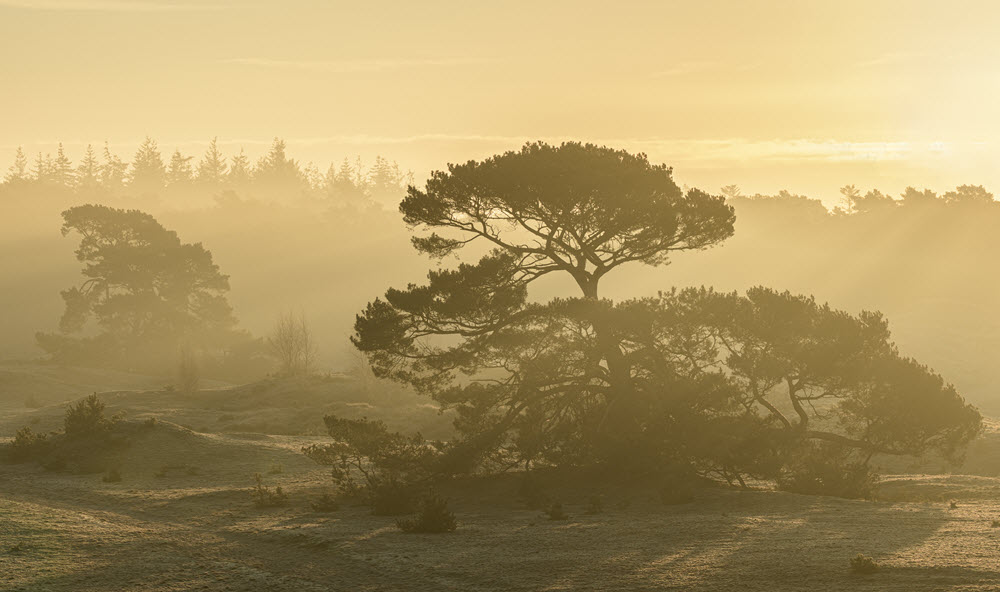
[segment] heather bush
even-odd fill
[[[282,506],[287,503],[287,495],[282,489],[280,485],[273,490],[263,484],[263,480],[261,474],[255,472],[254,477],[255,484],[251,493],[255,506],[259,508],[264,508]]]
[[[396,520],[397,527],[404,532],[411,533],[442,533],[454,531],[458,526],[454,515],[448,508],[447,502],[443,498],[433,495],[427,497],[421,501],[417,517]]]

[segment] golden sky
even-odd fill
[[[839,186],[849,183],[899,193],[907,184],[943,190],[962,183],[983,184],[1000,193],[997,134],[1000,129],[1000,10],[994,2],[769,1],[613,2],[297,2],[122,0],[0,0],[0,156],[3,170],[19,144],[31,152],[52,150],[60,140],[75,159],[85,144],[109,142],[127,156],[146,134],[158,139],[162,149],[199,153],[213,135],[229,153],[244,146],[251,156],[261,153],[274,135],[286,138],[293,157],[324,164],[347,156],[384,154],[422,177],[430,169],[516,147],[530,139],[581,139],[647,152],[652,159],[673,165],[679,181],[713,190],[734,182],[748,192],[790,189],[835,203]]]

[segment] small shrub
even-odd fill
[[[599,495],[595,495],[590,497],[585,513],[589,515],[594,515],[603,513],[604,509],[603,497]]]
[[[454,531],[458,526],[454,515],[448,508],[446,500],[437,496],[426,497],[421,503],[419,513],[415,518],[407,519],[400,519],[396,521],[397,527],[404,532],[411,533],[442,533]]]
[[[549,520],[565,520],[569,518],[569,515],[564,512],[561,503],[555,501],[544,510]]]
[[[281,463],[272,463],[268,470],[268,474],[279,474],[283,473],[283,467]]]
[[[164,466],[154,473],[154,476],[158,478],[163,478],[167,476],[168,468],[169,467]]]
[[[282,506],[287,503],[287,494],[285,494],[280,486],[276,486],[273,491],[268,487],[264,486],[262,476],[258,473],[254,474],[255,485],[252,491],[255,506],[261,508]]]
[[[328,493],[326,493],[310,503],[312,510],[316,512],[327,513],[337,511],[339,508],[339,504],[334,496]]]
[[[102,481],[106,483],[117,483],[122,481],[122,478],[118,469],[111,469],[102,477]]]
[[[1000,520],[994,519],[993,521],[992,519],[991,526],[993,528],[1000,528]]]
[[[84,437],[107,434],[120,418],[116,415],[109,419],[104,415],[105,403],[100,400],[95,392],[88,397],[69,407],[64,418],[64,431],[67,437]]]
[[[393,516],[411,513],[414,509],[415,503],[415,498],[413,487],[396,480],[390,480],[373,487],[370,491],[370,501],[372,509],[372,514],[383,516]]]
[[[852,572],[860,574],[868,574],[875,573],[879,568],[879,564],[871,557],[860,553],[850,559],[850,568]]]
[[[397,432],[390,432],[382,420],[349,420],[330,415],[324,418],[328,433],[333,439],[332,443],[304,447],[303,452],[317,463],[331,467],[331,474],[341,496],[355,498],[362,498],[371,503],[375,514],[395,514],[412,512],[412,500],[402,504],[403,510],[385,508],[384,502],[393,507],[392,498],[406,497],[400,489],[411,489],[401,484],[415,484],[428,481],[434,472],[433,468],[440,455],[438,448],[427,442],[418,434],[405,436]]]
[[[198,467],[193,465],[188,465],[185,469],[186,474],[192,476],[196,476],[200,475],[200,471]]]
[[[24,406],[29,409],[37,409],[43,406],[36,398],[34,394],[27,396],[24,402]]]
[[[949,503],[949,509],[952,510],[957,509],[958,507],[957,501],[953,500],[952,499]]]
[[[779,489],[796,493],[811,495],[825,495],[853,499],[874,499],[878,481],[878,474],[865,463],[852,460],[851,451],[837,446],[825,444],[814,444],[801,452],[782,472],[776,481]]]
[[[143,424],[145,428],[150,429],[157,427],[158,419],[155,417],[150,417],[145,420]]]
[[[10,461],[15,463],[24,462],[39,458],[44,452],[47,444],[46,435],[35,433],[29,427],[25,426],[17,432],[13,441],[9,446],[8,451],[8,457]]]
[[[19,554],[24,553],[25,549],[21,542],[9,547],[8,552],[10,554]]]

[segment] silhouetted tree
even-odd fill
[[[875,453],[919,455],[931,449],[952,456],[980,432],[981,415],[937,375],[911,359],[901,358],[890,338],[888,324],[880,313],[863,312],[857,317],[818,303],[812,298],[756,287],[741,296],[735,293],[721,294],[701,288],[663,294],[650,305],[656,313],[642,320],[652,327],[653,340],[645,345],[673,343],[666,350],[685,351],[706,368],[718,363],[738,388],[740,404],[752,417],[763,416],[774,428],[788,433],[785,442],[817,440],[856,450],[867,457]]]
[[[28,162],[22,147],[19,146],[16,151],[14,162],[8,169],[8,171],[3,180],[8,184],[17,183],[21,183],[29,179],[28,172]]]
[[[254,188],[268,196],[295,197],[305,188],[305,180],[297,162],[287,157],[285,141],[275,138],[271,147],[267,154],[260,158],[253,172]]]
[[[49,174],[49,178],[52,183],[61,187],[70,188],[74,186],[74,172],[71,161],[65,154],[62,143],[58,143],[56,157],[52,160]]]
[[[911,187],[907,187],[901,195],[902,201],[902,205],[912,207],[916,207],[932,205],[939,201],[936,193],[928,189],[921,191]]]
[[[231,165],[227,177],[228,183],[237,190],[245,189],[251,180],[252,173],[249,159],[241,148],[239,155],[234,156],[231,160]]]
[[[36,157],[34,165],[31,172],[33,180],[41,184],[46,184],[51,183],[52,178],[51,174],[52,168],[52,160],[50,155],[44,157],[40,151]]]
[[[315,342],[312,336],[312,332],[303,314],[297,317],[290,312],[280,316],[271,334],[266,340],[273,355],[278,359],[281,373],[285,375],[292,375],[309,374],[313,370],[317,351]]]
[[[566,429],[574,432],[581,452],[596,446],[628,454],[622,447],[640,423],[641,398],[631,378],[636,364],[623,349],[620,336],[608,314],[611,303],[599,300],[599,282],[611,271],[629,262],[664,265],[673,251],[705,249],[733,234],[734,212],[721,198],[695,189],[684,192],[671,179],[671,168],[650,164],[644,155],[570,142],[557,147],[538,143],[479,162],[472,161],[433,173],[424,191],[411,186],[400,208],[408,225],[441,231],[413,238],[415,248],[438,259],[478,240],[495,248],[477,263],[429,273],[429,285],[388,291],[384,300],[376,300],[356,319],[354,343],[369,355],[377,375],[404,381],[462,414],[462,429],[475,440],[496,440],[535,429]],[[534,280],[553,273],[564,274],[576,283],[583,298],[556,300],[546,305],[528,304],[527,288]],[[462,375],[483,379],[463,383]]]
[[[324,179],[324,189],[328,198],[337,206],[357,207],[367,202],[369,195],[369,190],[360,169],[355,169],[348,158],[344,158],[339,169],[331,164]]]
[[[989,192],[982,186],[962,185],[951,191],[945,193],[942,198],[947,204],[979,205],[990,204],[995,203],[993,194]]]
[[[137,195],[155,195],[161,193],[165,185],[167,172],[156,143],[153,139],[147,137],[137,151],[133,161],[129,182],[129,189]]]
[[[67,306],[59,326],[64,335],[81,332],[92,318],[102,332],[95,338],[81,338],[86,343],[105,348],[104,355],[126,358],[135,351],[158,347],[177,351],[179,342],[220,346],[232,339],[236,322],[226,296],[229,286],[227,276],[221,274],[210,253],[200,244],[183,244],[175,233],[165,229],[149,215],[136,210],[124,210],[96,205],[76,206],[64,212],[62,234],[79,233],[82,239],[75,255],[83,264],[86,281],[61,293]],[[80,343],[57,336],[39,334],[39,341],[43,348],[58,357]]]
[[[92,145],[88,144],[84,156],[76,170],[76,186],[78,191],[88,193],[92,193],[98,190],[101,185],[101,167]]]
[[[369,193],[374,199],[394,204],[404,196],[408,182],[412,181],[411,176],[404,175],[397,164],[389,161],[381,156],[377,156],[369,172]]]
[[[898,205],[896,201],[891,196],[884,194],[877,190],[873,190],[869,191],[863,195],[852,184],[841,188],[840,192],[844,197],[846,206],[845,211],[850,214],[859,213],[868,213],[882,211],[893,208]]]
[[[128,165],[117,156],[111,152],[108,142],[105,142],[103,154],[103,161],[100,171],[101,185],[104,190],[113,194],[117,194],[123,189],[127,174],[127,169]]]
[[[166,184],[168,189],[175,194],[180,192],[189,191],[194,178],[194,173],[191,161],[193,157],[189,156],[184,156],[177,148],[172,155],[166,175]]]
[[[222,187],[226,179],[227,169],[225,158],[219,150],[217,144],[217,138],[213,138],[210,142],[208,148],[203,157],[197,166],[197,181],[204,186],[210,187],[214,190]]]

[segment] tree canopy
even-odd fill
[[[478,241],[492,247],[478,262],[430,271],[427,284],[389,290],[357,316],[353,341],[369,358],[376,374],[405,382],[458,413],[457,425],[472,459],[503,458],[510,462],[586,463],[608,461],[621,466],[637,462],[647,467],[691,463],[729,478],[778,470],[789,451],[815,441],[829,443],[867,459],[875,453],[914,454],[933,449],[953,455],[980,430],[980,415],[934,372],[898,354],[881,314],[867,312],[854,316],[790,293],[755,287],[744,296],[697,289],[663,292],[659,298],[615,302],[599,299],[598,283],[612,270],[627,263],[666,265],[675,251],[707,249],[733,235],[734,213],[724,199],[695,189],[681,191],[667,166],[650,164],[645,156],[575,142],[554,146],[538,143],[479,162],[473,161],[433,173],[423,190],[411,186],[400,207],[407,223],[422,232],[411,241],[419,251],[440,259]],[[528,299],[531,282],[552,273],[569,274],[581,291],[543,304]]]
[[[122,210],[99,205],[83,205],[63,211],[62,234],[78,233],[81,238],[75,256],[83,265],[84,282],[61,292],[67,306],[60,322],[60,331],[66,336],[83,332],[90,321],[95,321],[99,334],[88,339],[112,345],[115,350],[124,353],[134,348],[187,342],[217,346],[233,338],[236,320],[226,297],[229,287],[228,279],[213,261],[211,253],[199,243],[183,244],[175,232],[167,230],[151,216],[138,210]],[[44,348],[57,355],[69,342],[64,338],[43,334],[38,337]]]

